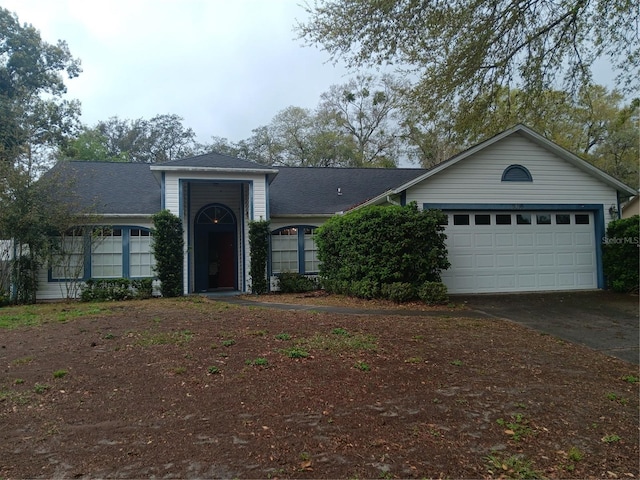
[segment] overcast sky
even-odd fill
[[[214,135],[236,141],[249,137],[252,129],[269,123],[276,113],[291,105],[313,108],[318,104],[320,95],[332,85],[347,83],[346,69],[333,66],[327,54],[314,47],[305,47],[294,31],[296,21],[305,19],[305,12],[297,0],[1,0],[1,6],[17,14],[20,22],[33,24],[46,42],[54,43],[59,39],[66,40],[73,56],[81,60],[83,72],[79,77],[67,81],[68,97],[82,101],[82,121],[89,126],[115,115],[123,119],[150,118],[158,114],[177,114],[184,118],[184,125],[193,129],[202,143]]]

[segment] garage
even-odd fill
[[[594,212],[586,211],[446,211],[448,223],[445,230],[451,267],[441,275],[451,293],[482,293],[594,289],[598,287],[598,264]]]

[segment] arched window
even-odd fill
[[[532,177],[528,169],[523,166],[513,164],[515,165],[511,165],[505,169],[502,175],[502,181],[517,182],[532,182]]]
[[[196,221],[197,224],[211,224],[222,225],[235,224],[235,218],[232,212],[227,208],[221,205],[214,205],[205,209],[198,214]]]

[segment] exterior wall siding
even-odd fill
[[[554,156],[547,150],[519,135],[513,135],[440,172],[409,189],[406,198],[407,202],[416,201],[420,207],[425,203],[508,204],[603,204],[605,213],[605,222],[609,222],[612,218],[608,211],[610,205],[617,205],[616,191],[587,173],[567,162]],[[502,173],[509,166],[514,164],[522,165],[528,169],[533,178],[533,182],[501,182]]]

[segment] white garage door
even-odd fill
[[[593,213],[578,212],[521,212],[447,212],[448,224],[446,228],[448,255],[451,267],[441,275],[451,293],[474,293],[587,289],[597,288],[597,269]]]

